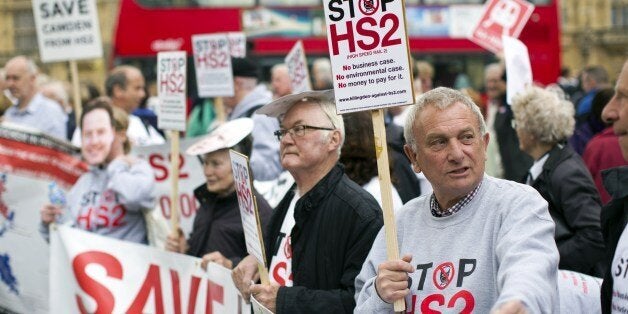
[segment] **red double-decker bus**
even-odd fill
[[[324,16],[321,0],[121,0],[112,56],[119,62],[133,62],[142,67],[149,79],[154,75],[154,63],[157,52],[171,50],[186,50],[191,55],[191,36],[195,34],[241,31],[247,34],[248,54],[257,60],[266,68],[282,60],[298,39],[302,39],[308,59],[328,55]],[[429,61],[435,68],[434,86],[453,86],[459,73],[466,73],[472,87],[478,88],[482,86],[483,69],[486,64],[496,60],[494,55],[466,38],[482,11],[484,0],[406,0],[406,15],[410,49],[415,58]],[[558,0],[530,0],[536,7],[519,38],[528,46],[535,81],[544,84],[555,83],[560,71],[559,12]]]

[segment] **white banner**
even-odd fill
[[[291,80],[292,93],[296,94],[305,91],[312,90],[309,74],[307,62],[302,42],[300,39],[295,44],[286,57],[285,62],[288,68],[288,73]]]
[[[248,312],[231,279],[230,270],[215,264],[210,264],[206,273],[200,266],[200,259],[180,254],[161,251],[151,247],[104,237],[80,230],[64,226],[58,226],[51,236],[50,268],[56,270],[50,274],[50,313],[57,313],[237,313]]]
[[[502,40],[503,46],[507,77],[507,103],[511,104],[514,96],[519,93],[524,91],[527,86],[531,86],[533,80],[533,76],[527,47],[518,39],[507,36],[502,36]]]
[[[33,13],[37,32],[37,37],[40,55],[42,62],[65,61],[82,59],[101,58],[103,54],[96,0],[32,0]]]
[[[159,99],[158,122],[158,127],[162,129],[186,131],[186,110],[187,106],[186,101],[186,79],[187,75],[186,58],[186,51],[171,51],[169,52],[159,52],[157,58],[157,83]]]
[[[346,1],[324,0],[325,19],[327,24],[327,36],[333,75],[336,105],[338,114],[356,111],[376,109],[413,103],[414,99],[406,29],[404,5],[402,0]]]
[[[180,154],[179,159],[179,201],[180,226],[187,239],[192,229],[192,225],[197,211],[200,205],[194,196],[193,190],[203,183],[205,179],[202,164],[196,156],[191,156],[184,154]],[[171,204],[170,193],[171,189],[170,172],[170,142],[165,144],[141,147],[134,147],[132,153],[143,159],[148,161],[154,171],[156,183],[157,209],[168,221],[170,218]],[[192,138],[180,140],[180,151],[183,152],[200,138]]]
[[[233,96],[234,92],[231,59],[230,45],[226,34],[221,33],[219,34],[214,34],[192,35],[192,42],[198,93],[199,97],[210,97]]]

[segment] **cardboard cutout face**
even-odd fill
[[[84,115],[82,130],[82,156],[89,165],[98,165],[104,163],[111,152],[111,148],[115,137],[115,133],[108,113],[103,109],[96,109]]]

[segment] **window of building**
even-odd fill
[[[14,25],[13,25],[15,32],[15,45],[16,51],[19,51],[25,54],[29,54],[38,51],[37,37],[36,32],[34,21],[33,11],[29,9],[30,10],[20,10],[15,12],[14,17]]]

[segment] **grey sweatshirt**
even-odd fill
[[[154,174],[148,163],[139,159],[131,166],[121,160],[114,160],[106,168],[90,167],[90,171],[82,175],[67,195],[67,205],[58,223],[67,222],[78,228],[114,238],[139,243],[147,243],[147,231],[143,211],[154,209],[155,191]],[[48,239],[48,228],[42,223],[39,230],[47,241]]]
[[[430,309],[447,313],[488,313],[494,308],[509,300],[521,300],[530,313],[558,313],[557,271],[559,255],[553,238],[554,225],[548,211],[546,201],[531,187],[485,175],[477,195],[458,212],[448,217],[437,218],[431,215],[428,195],[411,200],[398,211],[396,218],[400,256],[411,253],[413,257],[411,263],[416,269],[411,275],[410,294],[406,298],[407,310],[416,313],[427,313]],[[356,281],[356,313],[372,313],[393,312],[392,304],[385,303],[376,293],[374,284],[378,265],[386,259],[385,238],[383,228],[379,233]]]

